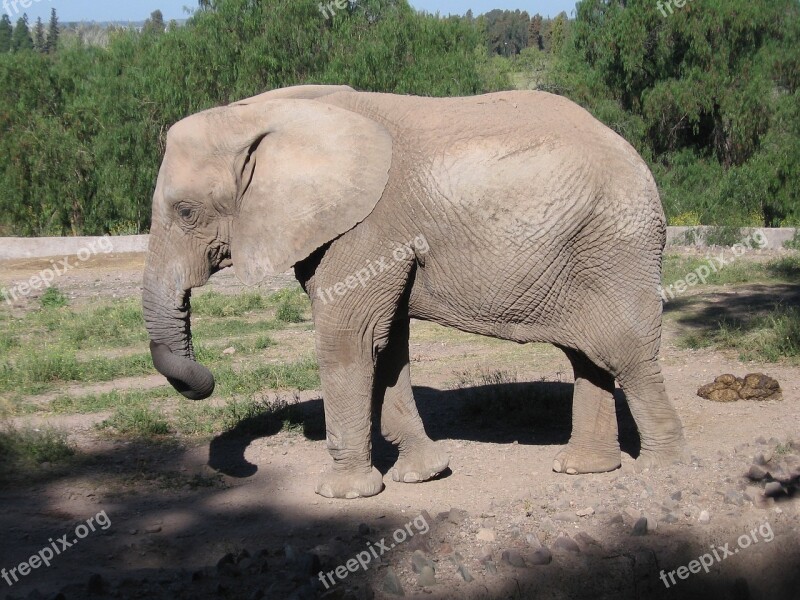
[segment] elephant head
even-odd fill
[[[154,366],[188,399],[204,399],[214,391],[214,377],[195,360],[190,325],[190,290],[206,283],[211,274],[231,264],[243,283],[254,286],[267,276],[280,273],[312,254],[315,250],[354,227],[371,213],[386,187],[392,154],[392,137],[382,125],[357,113],[314,100],[336,92],[355,93],[342,86],[303,86],[278,90],[235,104],[202,112],[180,121],[170,129],[153,199],[151,234],[143,281],[143,308]]]

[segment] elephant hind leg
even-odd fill
[[[393,481],[413,483],[429,480],[442,472],[449,466],[449,456],[444,449],[429,438],[417,410],[410,379],[409,342],[409,318],[402,318],[393,323],[388,343],[378,356],[376,376],[374,402],[380,413],[381,433],[390,442],[399,447],[399,458],[390,471]]]
[[[575,378],[572,414],[572,434],[568,445],[558,453],[553,462],[553,471],[571,474],[604,472],[616,469],[621,465],[621,457],[618,439],[618,427],[613,394],[614,388],[614,378],[606,371],[598,367],[580,352],[565,348],[564,350],[573,367]]]
[[[681,422],[667,395],[661,368],[656,357],[630,365],[616,376],[624,393],[640,434],[641,450],[637,462],[637,469],[641,469],[666,465],[685,460],[687,451]]]

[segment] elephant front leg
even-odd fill
[[[412,483],[421,482],[431,479],[445,470],[449,463],[449,456],[443,448],[429,438],[417,410],[410,379],[409,352],[409,318],[402,318],[394,323],[390,335],[388,344],[378,357],[378,366],[376,374],[375,401],[381,412],[381,433],[390,442],[398,446],[399,458],[390,471],[393,481]]]
[[[374,496],[382,491],[383,483],[381,473],[371,465],[371,401],[373,382],[373,366],[371,361],[349,360],[337,360],[331,351],[320,353],[320,373],[324,398],[327,447],[333,459],[333,466],[320,476],[315,492],[327,498],[353,498]],[[331,359],[337,363],[330,364]]]
[[[618,428],[614,397],[614,377],[596,366],[581,353],[571,350],[565,350],[574,370],[575,379],[572,412],[572,434],[568,445],[558,453],[554,460],[553,471],[571,474],[605,472],[618,468],[621,464],[621,454],[618,439]]]

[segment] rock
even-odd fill
[[[755,441],[757,444],[764,445],[768,442],[766,440],[763,436],[759,436]]]
[[[681,490],[677,490],[670,495],[670,498],[676,502],[681,500],[682,498],[682,492]]]
[[[494,530],[485,528],[483,528],[478,531],[476,538],[480,541],[490,542],[495,541],[496,537]]]
[[[552,554],[549,549],[545,547],[541,547],[532,552],[527,555],[527,560],[530,565],[538,566],[550,564],[552,561]]]
[[[236,353],[236,349],[235,348],[231,346],[223,350],[222,354],[230,356]]]
[[[456,508],[451,508],[447,516],[447,521],[451,523],[456,525],[460,525],[464,523],[469,517],[468,513],[464,510]]]
[[[725,503],[740,506],[744,505],[744,499],[741,492],[737,490],[729,490],[724,494],[723,499]]]
[[[628,507],[623,510],[622,516],[626,520],[634,523],[642,516],[641,511],[633,507]]]
[[[484,565],[486,571],[490,574],[495,574],[497,573],[497,569],[496,564],[492,561],[487,561]]]
[[[570,522],[576,522],[580,519],[575,513],[566,511],[562,511],[564,512],[559,512],[552,516],[555,521]]]
[[[228,553],[218,560],[216,567],[218,572],[221,572],[225,565],[235,565],[235,555],[232,553]]]
[[[706,510],[702,510],[699,515],[698,518],[698,522],[702,524],[708,524],[710,521],[710,513]]]
[[[564,535],[557,537],[553,544],[553,549],[568,551],[566,552],[578,553],[580,552],[580,548],[576,542],[571,538],[567,535]]]
[[[750,485],[745,489],[742,494],[744,499],[754,503],[758,501],[762,495],[762,489],[756,486]]]
[[[607,525],[620,525],[624,523],[624,519],[622,515],[620,514],[615,514],[610,517],[606,522]]]
[[[649,514],[645,514],[644,516],[646,520],[648,533],[657,530],[658,524],[657,520],[653,516]]]
[[[588,507],[586,508],[580,509],[576,511],[576,515],[580,517],[587,517],[592,515],[596,512],[595,511],[593,507]]]
[[[583,552],[598,554],[603,550],[599,542],[587,533],[581,530],[580,532],[576,533],[573,538]]]
[[[526,543],[533,548],[540,548],[542,545],[536,533],[530,533],[526,535]]]
[[[760,481],[768,476],[769,472],[761,466],[754,464],[750,468],[747,474],[748,478],[754,481]]]
[[[764,495],[767,497],[774,497],[785,494],[785,490],[779,481],[773,481],[768,483],[767,483],[764,489]]]
[[[389,594],[400,596],[404,596],[405,594],[401,583],[394,570],[390,566],[387,570],[383,585],[383,591]]]
[[[765,466],[773,459],[774,453],[770,450],[765,451],[767,452],[762,453],[758,453],[754,458],[754,463],[759,466]]]
[[[511,549],[502,552],[502,556],[501,557],[502,561],[514,567],[520,568],[525,567],[525,562],[523,558],[520,553],[515,550]]]
[[[541,530],[548,533],[555,533],[558,529],[552,519],[545,517],[541,519],[539,526]]]
[[[491,549],[487,547],[482,547],[478,554],[478,561],[482,564],[493,560],[493,554]]]
[[[671,512],[670,512],[663,517],[663,521],[666,523],[671,524],[678,522],[679,518],[678,517],[675,513]]]
[[[358,534],[362,536],[366,536],[369,535],[370,531],[370,527],[368,525],[364,523],[360,523],[358,526]]]
[[[411,559],[412,567],[412,571],[415,573],[420,573],[424,567],[429,567],[435,570],[435,564],[431,560],[427,558],[423,552],[419,550],[415,550],[412,555]]]
[[[462,564],[458,566],[457,571],[464,581],[468,583],[474,580],[474,578],[469,571],[465,565]]]
[[[440,545],[438,549],[437,554],[444,555],[449,555],[453,553],[453,549],[451,545],[448,543],[444,543]]]
[[[145,528],[145,533],[151,534],[156,533],[158,533],[162,531],[162,526],[158,524],[154,524]]]
[[[90,575],[87,583],[86,590],[89,595],[96,595],[103,594],[106,586],[106,583],[103,577],[99,574],[94,574]]]
[[[434,570],[428,566],[424,566],[418,576],[417,581],[418,585],[425,587],[436,585],[437,583]]]
[[[632,530],[632,535],[638,536],[642,536],[648,534],[648,522],[646,517],[642,516],[635,523]]]

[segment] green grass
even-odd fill
[[[775,362],[787,359],[795,363],[800,357],[800,309],[793,307],[780,307],[774,313],[754,317],[746,322],[733,322],[729,320],[721,320],[710,334],[693,333],[683,336],[679,341],[681,346],[695,349],[709,347],[738,350],[740,359]]]
[[[28,476],[36,469],[44,463],[54,464],[63,462],[75,455],[75,449],[68,441],[66,433],[60,430],[52,428],[32,428],[18,429],[8,425],[0,426],[0,481],[15,476]]]
[[[80,307],[63,306],[56,302],[17,318],[0,309],[0,392],[18,397],[46,392],[66,383],[107,381],[120,377],[154,373],[147,349],[147,335],[138,298],[96,303]],[[193,325],[198,359],[212,368],[223,368],[230,363],[230,358],[221,356],[221,349],[233,343],[241,355],[256,354],[276,344],[265,332],[286,328],[289,324],[307,321],[310,303],[299,287],[264,296],[254,291],[236,295],[224,295],[217,292],[198,293],[193,304],[194,318]],[[103,350],[142,349],[133,355],[108,356]],[[273,379],[285,378],[282,374],[268,369],[264,374]],[[90,358],[79,354],[80,350],[92,352]]]
[[[50,286],[45,290],[40,299],[40,305],[44,308],[56,308],[65,306],[69,303],[67,297],[54,286]]]
[[[59,396],[52,400],[47,407],[51,413],[59,414],[88,414],[111,410],[126,406],[141,406],[146,405],[155,400],[169,397],[177,393],[169,386],[164,386],[145,391],[134,390],[125,392],[116,390],[105,393],[76,396],[67,395]]]
[[[0,359],[0,392],[23,394],[34,394],[43,392],[64,383],[81,382],[99,382],[108,381],[118,378],[152,373],[154,368],[149,353],[132,355],[115,358],[98,357],[88,360],[79,360],[76,356],[75,351],[68,348],[47,346],[39,349],[27,345],[22,352]]]
[[[715,260],[712,264],[718,267],[715,272],[708,260],[699,258],[676,255],[665,255],[662,270],[662,285],[666,288],[680,281],[685,281],[689,274],[710,271],[705,278],[705,282],[700,281],[694,287],[705,285],[724,285],[771,281],[790,282],[800,279],[800,257],[785,257],[764,263],[751,262],[739,260],[720,267]],[[733,255],[726,254],[724,259],[729,260]]]
[[[113,429],[116,433],[131,437],[152,438],[169,434],[172,430],[169,423],[161,410],[151,408],[147,406],[125,405],[117,408],[112,416],[98,425],[102,429]]]

